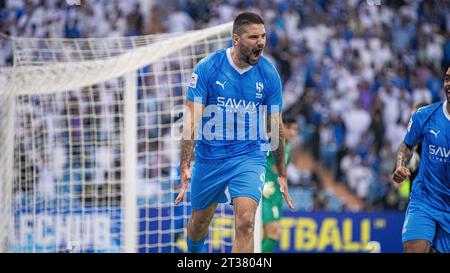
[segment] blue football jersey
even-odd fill
[[[224,159],[246,154],[253,153],[257,156],[264,157],[266,153],[260,148],[266,141],[262,128],[265,123],[263,106],[267,107],[266,113],[281,112],[282,104],[282,90],[280,77],[276,69],[268,59],[262,56],[257,64],[242,70],[235,66],[231,58],[230,52],[231,48],[220,50],[201,60],[196,66],[187,90],[187,99],[205,105],[205,110],[203,114],[199,135],[195,145],[195,154],[196,158],[211,160],[218,159]]]
[[[416,145],[422,141],[422,148],[419,172],[413,184],[411,198],[418,198],[428,201],[433,205],[441,209],[450,210],[450,116],[445,109],[447,101],[432,104],[418,109],[411,117],[404,140],[407,145],[411,147]]]

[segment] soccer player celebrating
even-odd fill
[[[188,113],[185,119],[181,149],[180,174],[182,185],[174,204],[179,204],[191,181],[191,192],[192,212],[187,229],[187,243],[189,253],[203,252],[204,242],[208,232],[208,228],[218,204],[228,202],[225,193],[227,187],[234,208],[235,226],[235,238],[233,242],[232,252],[254,252],[254,224],[256,210],[262,193],[267,152],[262,149],[264,141],[263,134],[259,134],[255,137],[245,129],[252,127],[249,123],[263,124],[267,122],[272,137],[271,146],[278,148],[272,152],[279,175],[278,182],[282,193],[289,207],[294,208],[287,186],[284,144],[284,129],[281,116],[282,99],[281,82],[278,72],[269,60],[262,55],[266,42],[266,36],[263,18],[254,13],[244,12],[236,17],[233,24],[233,47],[220,50],[203,59],[197,64],[187,91],[187,103]],[[260,120],[260,109],[264,104],[267,108],[268,121]],[[195,163],[191,174],[190,163],[194,154],[195,144]],[[211,128],[210,123],[216,124]]]
[[[450,252],[450,66],[446,72],[444,83],[444,89],[446,100],[420,108],[413,114],[410,120],[404,140],[401,144],[397,153],[396,169],[392,176],[392,180],[397,183],[401,183],[406,178],[411,176],[410,170],[405,167],[412,154],[412,148],[420,142],[422,143],[421,159],[418,174],[414,181],[409,204],[406,212],[402,235],[403,247],[405,252],[413,252],[424,253],[437,251],[446,253]]]
[[[282,208],[282,195],[277,181],[278,177],[278,173],[272,152],[270,153],[267,159],[267,163],[262,201],[262,211],[263,231],[262,252],[265,253],[270,253],[274,252],[276,245],[280,238],[281,227],[279,222],[281,218]],[[292,117],[283,117],[283,122],[285,129],[285,136],[286,140],[285,151],[286,166],[289,163],[292,151],[290,143],[298,133],[298,129],[299,129],[297,121]]]

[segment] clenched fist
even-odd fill
[[[407,178],[409,179],[410,175],[411,177],[411,172],[407,167],[401,166],[396,169],[391,178],[395,183],[401,183]]]

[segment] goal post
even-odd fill
[[[137,206],[137,196],[136,185],[138,184],[132,181],[137,181],[137,99],[137,87],[136,83],[137,75],[133,70],[125,75],[124,106],[124,131],[127,144],[124,150],[124,184],[126,184],[123,188],[123,202],[124,214],[123,212],[124,222],[124,248],[123,248],[125,252],[132,253],[137,251],[137,225],[139,214]]]
[[[9,112],[0,119],[1,128],[11,128],[8,132],[0,130],[0,146],[5,153],[0,154],[0,167],[3,175],[0,180],[1,216],[6,215],[0,226],[0,252],[186,252],[185,231],[191,211],[189,194],[179,207],[173,204],[179,185],[179,142],[171,138],[173,125],[179,117],[173,111],[183,105],[187,85],[194,67],[200,59],[221,48],[231,46],[231,22],[219,26],[184,33],[112,38],[60,39],[13,38],[14,67],[8,70],[11,75],[6,82],[6,87],[0,97],[0,103],[9,106],[0,110]],[[219,206],[210,227],[207,243],[210,252],[227,252],[231,250],[234,226],[231,207],[225,204]],[[259,225],[255,234],[255,250],[259,249],[261,235]]]
[[[12,69],[6,68],[0,68],[0,252],[8,252],[14,236],[13,229],[12,206],[12,188],[14,175],[13,171],[14,153],[12,144],[14,141],[14,97],[12,93],[8,92],[8,88],[13,80],[12,78],[14,75]]]

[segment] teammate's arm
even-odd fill
[[[400,146],[397,153],[395,170],[392,176],[392,180],[397,183],[400,183],[404,181],[404,179],[408,178],[411,176],[411,172],[406,166],[408,162],[411,158],[413,153],[412,147],[410,147],[403,141],[400,145]]]
[[[180,174],[181,183],[181,187],[178,195],[175,201],[175,204],[178,205],[183,198],[188,187],[190,182],[191,176],[190,164],[192,160],[194,155],[194,151],[195,139],[197,138],[198,130],[201,120],[202,114],[204,109],[204,105],[189,100],[188,99],[186,103],[187,109],[187,113],[186,113],[183,125],[183,136],[181,142]]]
[[[291,209],[293,209],[294,205],[288,190],[287,177],[286,171],[285,150],[285,137],[284,126],[282,120],[281,113],[278,112],[270,114],[270,122],[268,122],[269,130],[272,133],[272,129],[276,130],[276,128],[270,128],[272,124],[277,125],[278,129],[278,143],[270,143],[273,145],[278,145],[276,149],[272,151],[273,156],[275,164],[278,174],[278,183],[280,188],[280,192],[281,192],[286,202]]]

